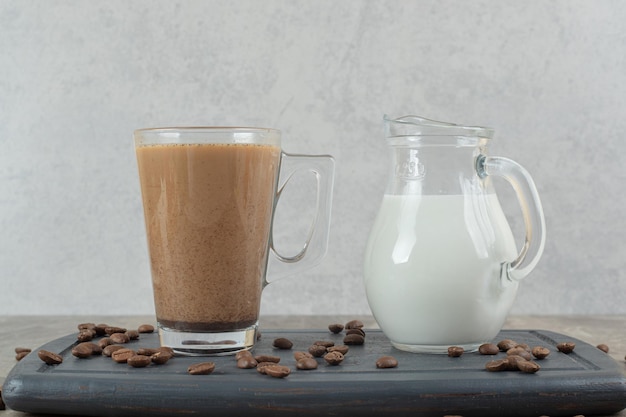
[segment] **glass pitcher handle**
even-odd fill
[[[533,180],[528,171],[515,161],[501,157],[489,157],[481,154],[477,159],[476,168],[478,175],[482,178],[491,175],[502,177],[508,181],[514,189],[521,207],[525,225],[525,242],[517,258],[513,262],[502,264],[502,275],[510,280],[518,281],[526,277],[536,266],[544,250],[546,229],[545,220],[540,198]]]
[[[288,154],[283,152],[281,156],[281,166],[280,179],[286,178],[279,186],[277,193],[275,207],[283,191],[292,177],[299,171],[305,171],[315,175],[317,192],[316,199],[316,208],[313,220],[301,249],[298,253],[292,256],[281,255],[276,249],[273,240],[273,230],[270,237],[270,245],[273,256],[269,261],[269,271],[272,281],[306,270],[318,264],[326,254],[328,246],[334,178],[334,159],[328,155],[306,155]],[[264,286],[269,283],[266,275]]]

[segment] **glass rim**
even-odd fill
[[[174,126],[170,127],[157,127],[136,129],[133,134],[136,146],[159,144],[189,144],[218,143],[252,143],[280,145],[281,131],[273,128],[234,126],[189,126],[177,127]]]

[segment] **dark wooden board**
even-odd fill
[[[502,331],[494,341],[508,338],[532,346],[541,345],[553,350],[549,357],[539,362],[542,368],[537,374],[523,374],[519,372],[486,372],[485,363],[504,354],[493,357],[469,352],[456,359],[441,355],[405,353],[394,348],[379,330],[368,330],[365,345],[352,347],[340,366],[329,366],[320,358],[318,369],[309,371],[296,370],[292,352],[307,349],[315,340],[329,340],[341,345],[344,334],[334,335],[324,330],[276,331],[265,330],[253,353],[279,355],[282,363],[292,368],[291,374],[283,380],[262,375],[255,370],[237,369],[234,357],[175,357],[164,365],[136,369],[101,356],[84,359],[73,358],[70,351],[75,342],[75,333],[46,344],[41,348],[62,354],[64,363],[52,366],[46,365],[37,357],[36,350],[18,363],[6,378],[2,391],[5,402],[12,409],[26,412],[94,416],[130,415],[141,416],[187,415],[218,415],[273,416],[290,415],[313,416],[384,415],[439,416],[450,415],[477,416],[536,416],[609,415],[626,408],[626,380],[624,366],[593,346],[567,336],[548,331]],[[204,361],[216,362],[215,370],[211,375],[193,376],[187,373],[188,365]],[[381,355],[392,355],[398,359],[399,367],[391,369],[376,369],[375,362]],[[158,346],[158,335],[150,334],[128,344],[130,348]],[[271,346],[276,337],[287,337],[295,343],[291,350],[277,350]],[[577,349],[569,355],[557,352],[555,343],[574,340]]]

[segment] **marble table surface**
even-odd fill
[[[156,324],[153,316],[0,316],[0,384],[16,363],[14,351],[15,347],[28,347],[34,349],[48,342],[76,331],[76,325],[83,322],[106,323],[118,326],[132,328],[145,323]],[[602,343],[609,346],[609,355],[622,365],[626,375],[626,316],[511,316],[503,328],[510,329],[550,330],[577,338],[595,346]],[[375,320],[369,316],[267,316],[260,319],[260,329],[325,329],[331,323],[344,323],[352,319],[358,319],[364,322],[366,328],[378,328]],[[0,417],[33,416],[8,409],[0,412]],[[626,417],[626,409],[615,415]]]

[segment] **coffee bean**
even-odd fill
[[[287,350],[292,348],[293,344],[289,339],[281,337],[282,338],[278,338],[273,341],[273,346],[279,349]]]
[[[398,363],[397,359],[392,356],[383,356],[379,358],[378,358],[376,362],[376,367],[379,368],[394,368],[398,366]]]
[[[346,335],[343,340],[344,345],[363,345],[365,340],[365,339],[362,335],[356,334],[349,334],[351,335]]]
[[[449,347],[447,352],[449,357],[459,357],[463,355],[464,351],[464,350],[462,347],[458,346],[453,346]]]
[[[518,355],[511,355],[507,356],[508,365],[509,365],[507,370],[514,371],[516,371],[520,369],[518,365],[522,362],[526,362],[528,361],[524,358]]]
[[[140,333],[153,333],[155,329],[151,324],[143,324],[139,326],[137,330]]]
[[[105,334],[109,335],[109,336],[115,333],[124,333],[128,330],[126,328],[113,326],[109,326],[105,328]]]
[[[348,353],[349,349],[350,348],[346,345],[336,345],[338,346],[334,346],[327,348],[327,350],[328,352],[337,351],[345,355]]]
[[[162,365],[169,361],[174,355],[168,351],[166,350],[159,350],[159,351],[150,356],[151,361],[157,365]]]
[[[20,347],[16,347],[14,350],[16,354],[23,353],[29,353],[33,350],[29,348]]]
[[[112,342],[116,344],[124,344],[129,342],[130,340],[129,336],[125,333],[111,333],[109,337]]]
[[[535,373],[540,370],[540,366],[536,363],[532,361],[522,361],[517,363],[517,366],[520,371],[526,373]]]
[[[237,360],[237,367],[241,369],[250,369],[255,368],[258,364],[257,360],[251,355],[246,356],[244,355]]]
[[[521,344],[516,344],[515,348],[519,348],[524,350],[530,353],[531,351],[531,349],[529,345],[524,343],[519,343]]]
[[[111,357],[115,362],[120,363],[126,363],[129,358],[133,356],[135,356],[135,352],[133,350],[126,348],[121,348],[123,349],[115,350],[111,355]]]
[[[507,359],[498,359],[497,360],[489,361],[485,366],[486,371],[495,372],[505,371],[509,369],[509,363]]]
[[[524,349],[520,347],[515,347],[506,351],[507,355],[508,356],[515,355],[520,356],[525,359],[527,360],[531,360],[532,358],[530,353]]]
[[[597,348],[604,352],[604,353],[608,353],[609,351],[609,347],[605,344],[600,344],[596,346],[598,347]]]
[[[80,331],[85,330],[92,330],[95,334],[96,324],[94,323],[81,323],[77,325],[77,329]]]
[[[297,361],[301,360],[299,359],[309,358],[313,358],[313,356],[311,353],[307,352],[299,351],[295,351],[293,355],[294,359]]]
[[[325,346],[323,347],[328,348],[334,346],[334,342],[332,341],[322,340],[318,340],[313,343],[315,345]]]
[[[517,343],[510,339],[504,339],[497,343],[498,348],[502,351],[505,352],[510,349],[514,348],[517,344]]]
[[[365,332],[360,328],[356,328],[352,329],[348,329],[345,333],[347,335],[356,334],[360,335],[364,337],[366,336]]]
[[[96,325],[94,330],[98,336],[102,336],[106,334],[105,331],[106,328],[110,326],[107,324],[102,323],[97,325]]]
[[[318,367],[318,363],[317,362],[314,358],[310,357],[304,357],[300,359],[299,359],[296,364],[297,369],[302,370],[312,370],[317,368]]]
[[[276,363],[280,362],[280,358],[279,356],[267,355],[258,355],[253,358],[259,363],[264,362],[269,362]]]
[[[496,355],[500,350],[496,344],[490,343],[481,344],[478,350],[481,355]]]
[[[113,342],[109,337],[104,337],[97,341],[98,346],[99,346],[103,349],[107,346],[114,343]]]
[[[80,342],[85,342],[93,340],[93,339],[96,335],[96,334],[95,330],[88,329],[84,329],[79,332],[77,336],[77,340]]]
[[[540,346],[536,346],[532,348],[531,352],[532,354],[535,358],[540,360],[545,358],[550,354],[550,350],[548,348]]]
[[[136,330],[128,330],[124,333],[128,336],[129,340],[137,340],[139,337],[139,332]]]
[[[159,352],[160,350],[157,348],[147,348],[143,347],[137,349],[136,352],[139,355],[147,356],[151,356]]]
[[[352,320],[346,323],[344,327],[346,329],[352,329],[365,327],[362,321],[358,320],[354,319],[356,320]]]
[[[343,324],[335,323],[334,324],[330,324],[328,327],[329,329],[332,333],[337,334],[344,330],[344,326]]]
[[[556,345],[558,351],[559,351],[566,354],[572,353],[575,348],[575,343],[571,342],[561,342]]]
[[[314,357],[320,357],[324,355],[327,351],[327,349],[325,346],[321,345],[314,344],[308,348],[308,352]]]
[[[203,363],[198,363],[190,365],[188,368],[188,373],[192,375],[207,375],[213,372],[215,368],[215,363],[213,362],[201,362]]]
[[[243,357],[252,357],[252,353],[248,350],[240,350],[242,351],[238,351],[235,355],[235,359],[238,360],[242,358]]]
[[[16,361],[20,361],[21,360],[31,352],[22,351],[18,353],[17,353],[15,357]]]
[[[257,372],[258,372],[262,374],[266,374],[265,373],[266,368],[270,366],[275,366],[278,364],[274,362],[258,362],[258,363],[256,367]]]
[[[265,374],[276,378],[283,378],[287,377],[290,373],[290,368],[286,366],[278,365],[271,365],[273,366],[269,366],[265,367]]]
[[[105,347],[104,347],[102,351],[102,354],[107,357],[111,357],[114,352],[121,349],[124,349],[124,346],[118,345],[109,345]]]
[[[38,357],[44,362],[49,365],[54,365],[59,364],[63,362],[63,358],[59,355],[55,353],[45,350],[40,350],[38,353]]]
[[[137,355],[135,354],[127,359],[127,361],[128,365],[133,366],[131,367],[138,368],[147,367],[152,361],[151,357],[142,355]]]
[[[340,364],[344,359],[344,355],[341,353],[337,351],[327,353],[324,357],[324,360],[330,365],[335,366]]]
[[[102,350],[97,344],[90,342],[82,342],[73,347],[71,351],[72,355],[79,358],[86,358],[96,354],[101,354]]]

